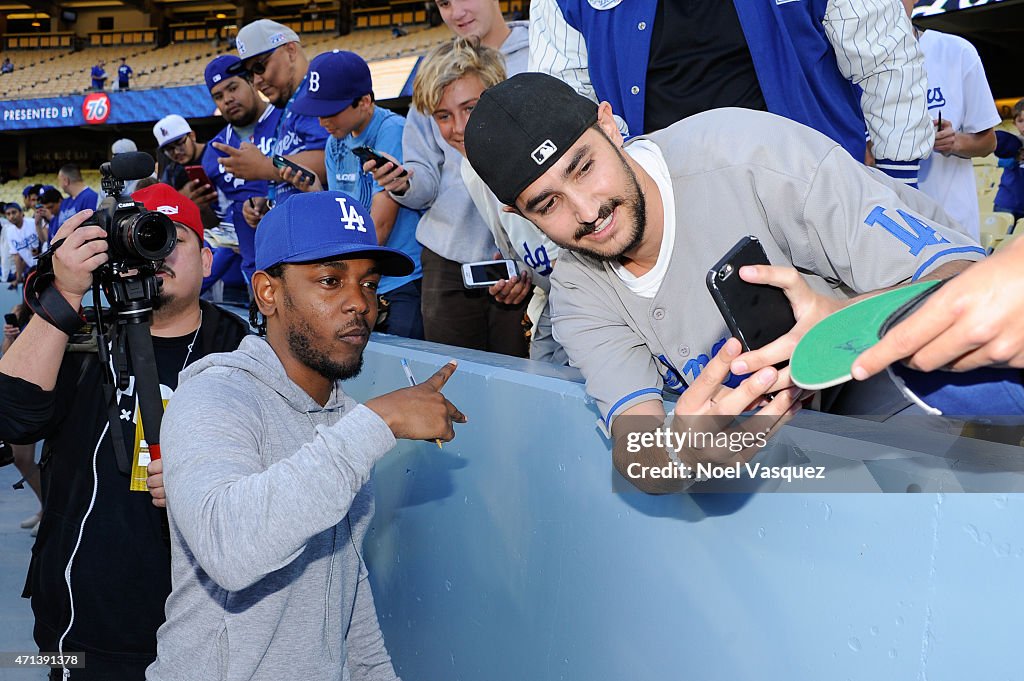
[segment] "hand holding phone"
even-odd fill
[[[509,280],[517,277],[519,273],[517,263],[512,260],[491,260],[462,264],[462,271],[465,288],[488,288],[502,280]]]
[[[197,182],[199,187],[206,185],[212,186],[212,183],[206,173],[204,168],[200,165],[187,165],[185,169],[186,174],[190,181]]]
[[[367,146],[361,146],[352,149],[352,151],[361,161],[364,164],[372,160],[376,163],[375,167],[379,167],[385,164],[393,161],[385,157],[375,150]],[[401,173],[396,176],[398,178],[404,177],[408,174],[407,170],[403,168]],[[401,165],[396,162],[396,166]]]
[[[18,327],[18,319],[16,315],[12,313],[8,313],[4,315],[4,319],[6,324],[14,327]]]
[[[756,237],[748,236],[742,239],[719,261],[707,272],[706,281],[709,290],[729,328],[731,334],[740,341],[745,352],[761,348],[789,332],[795,326],[796,321],[790,301],[782,289],[771,286],[747,283],[739,275],[740,268],[749,265],[770,265],[762,245]]]
[[[281,155],[274,155],[272,159],[274,166],[278,168],[289,168],[293,171],[300,174],[302,181],[307,184],[313,185],[316,179],[315,175],[312,172],[298,164],[293,162]]]

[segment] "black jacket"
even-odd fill
[[[63,650],[79,650],[117,660],[143,662],[156,658],[156,631],[164,619],[164,602],[170,591],[170,550],[166,538],[166,512],[153,506],[148,493],[129,491],[129,477],[118,468],[109,431],[99,440],[109,421],[102,389],[103,376],[96,352],[68,346],[54,391],[44,391],[29,383],[0,374],[0,440],[29,443],[45,438],[41,467],[44,501],[43,515],[32,556],[24,597],[31,597],[36,622],[34,636],[42,651],[53,650],[69,622],[71,611],[64,574],[93,492],[93,453],[100,441],[96,459],[96,500],[74,559],[72,574],[75,620]],[[203,322],[188,363],[212,353],[234,351],[249,327],[234,315],[201,300]]]

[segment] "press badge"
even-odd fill
[[[152,459],[149,446],[144,437],[142,421],[138,405],[136,404],[134,415],[135,430],[133,462],[130,483],[130,491],[143,492],[149,492],[146,482],[148,475],[147,468]],[[161,384],[162,403],[165,410],[168,402],[170,390],[165,386]]]

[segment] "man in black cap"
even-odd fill
[[[587,392],[597,400],[607,430],[619,415],[664,416],[662,389],[682,393],[676,408],[678,414],[738,415],[771,393],[779,393],[758,413],[777,418],[800,407],[788,369],[777,370],[810,325],[845,304],[846,290],[861,293],[926,277],[951,276],[985,251],[949,225],[949,217],[930,199],[864,166],[822,133],[775,115],[740,109],[722,109],[692,116],[661,131],[633,139],[625,147],[607,101],[598,106],[550,75],[524,72],[483,92],[464,132],[468,159],[499,200],[531,221],[564,250],[551,276],[552,332],[587,379]],[[747,282],[784,288],[798,323],[788,334],[756,351],[742,354],[705,286],[706,272],[747,234],[759,238],[770,262],[790,267],[742,267],[738,275]],[[860,401],[853,413],[891,415],[909,403],[889,384],[870,391],[871,411]],[[701,461],[699,453],[682,452],[688,467]],[[628,463],[617,454],[616,465],[623,474]]]

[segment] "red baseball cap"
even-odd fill
[[[143,204],[146,209],[159,212],[165,214],[174,222],[180,223],[195,232],[202,242],[204,238],[204,231],[198,207],[194,202],[181,194],[169,185],[165,183],[157,183],[135,192],[131,195],[134,200]]]

